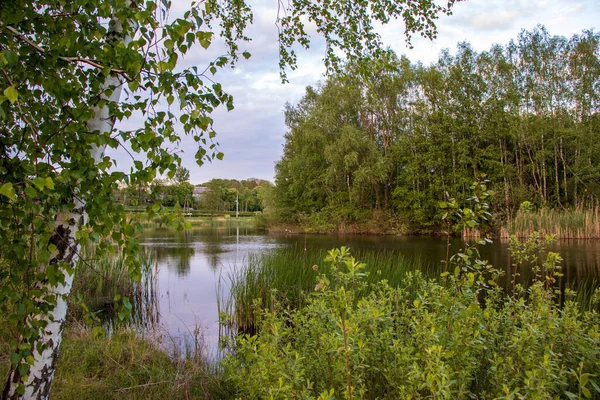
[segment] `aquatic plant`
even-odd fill
[[[554,235],[560,239],[596,239],[600,238],[600,207],[571,210],[542,209],[538,211],[532,211],[528,208],[520,209],[513,220],[509,221],[506,226],[502,227],[500,231],[500,237],[507,238],[514,234],[520,238],[529,236],[534,232],[538,232],[544,235]]]
[[[233,318],[235,327],[241,331],[249,331],[253,329],[257,308],[270,308],[276,303],[295,308],[302,306],[305,301],[306,294],[312,290],[317,273],[312,269],[326,256],[326,251],[311,249],[306,250],[295,247],[279,249],[268,253],[252,253],[242,266],[234,269],[226,279],[222,277],[219,284],[222,286],[231,284],[229,298],[219,298],[220,310]],[[427,264],[418,257],[410,258],[397,252],[380,252],[372,250],[362,250],[355,253],[366,263],[366,270],[370,272],[367,282],[368,285],[375,285],[380,279],[386,279],[392,287],[400,284],[407,272],[419,269],[433,276],[438,276],[444,266]]]

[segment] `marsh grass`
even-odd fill
[[[302,307],[305,302],[306,294],[314,290],[318,270],[327,267],[322,263],[327,253],[325,250],[304,250],[300,248],[292,247],[275,250],[269,253],[252,253],[241,267],[233,269],[229,276],[220,278],[219,286],[231,285],[228,297],[218,296],[219,314],[229,319],[223,323],[238,332],[253,332],[258,310],[262,308],[272,309],[275,303],[294,309]],[[392,287],[399,286],[407,272],[419,270],[428,276],[439,276],[443,269],[443,265],[435,265],[424,262],[418,257],[410,258],[395,251],[386,252],[370,250],[359,250],[354,252],[357,258],[366,264],[366,278],[367,288],[385,278]]]
[[[505,226],[500,229],[500,237],[507,238],[513,235],[520,237],[528,237],[534,232],[539,232],[543,235],[555,235],[560,239],[600,239],[600,206],[583,210],[554,210],[542,209],[536,212],[528,211],[519,211],[514,219]]]
[[[110,329],[115,329],[115,296],[126,297],[132,305],[131,314],[129,320],[134,326],[149,328],[157,321],[158,306],[157,285],[156,279],[157,267],[153,254],[149,251],[142,250],[137,256],[141,267],[141,278],[138,282],[133,278],[124,257],[118,254],[97,256],[94,247],[83,249],[74,282],[73,293],[78,293],[78,298],[71,298],[69,309],[70,316],[76,320],[82,320],[86,308],[100,319],[105,326]]]

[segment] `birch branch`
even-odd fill
[[[46,53],[45,49],[44,49],[24,35],[19,32],[14,28],[10,26],[2,26],[10,32],[16,37],[22,41],[28,44],[40,53],[44,54]],[[58,59],[70,63],[74,62],[87,64],[94,67],[98,69],[104,69],[105,67],[99,63],[92,60],[79,57],[73,57],[59,56]],[[132,79],[128,77],[125,70],[110,68],[111,72],[118,74],[123,76],[126,80],[131,81]]]

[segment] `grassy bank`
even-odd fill
[[[390,212],[379,211],[375,211],[365,212],[358,216],[351,218],[322,211],[300,216],[294,220],[289,220],[278,218],[274,216],[265,216],[264,224],[270,232],[314,233],[321,234],[360,234],[383,235],[402,235],[416,233],[405,220],[399,218]]]
[[[216,224],[242,224],[248,226],[254,226],[260,217],[255,214],[237,217],[226,214],[204,215],[186,215],[182,214],[178,215],[174,214],[170,216],[177,218],[186,223],[189,223],[193,227],[206,227],[213,226]],[[129,214],[128,217],[138,222],[147,227],[169,227],[171,224],[167,216],[163,217],[154,217],[153,219],[149,219],[147,213],[143,212]]]
[[[500,236],[507,239],[511,235],[516,235],[519,237],[525,237],[529,236],[534,232],[539,232],[544,235],[555,235],[560,239],[600,239],[600,207],[593,208],[595,209],[579,210],[552,210],[542,209],[538,211],[519,211],[514,219],[500,229]]]
[[[101,338],[95,338],[86,330],[75,329],[71,327],[65,334],[58,363],[56,376],[53,382],[51,399],[168,399],[221,399],[219,376],[215,366],[208,363],[197,354],[184,359],[172,358],[151,341],[141,339],[137,334],[125,331]]]
[[[93,248],[86,248],[82,251],[73,287],[74,296],[70,297],[69,314],[51,392],[51,399],[219,399],[227,397],[222,385],[218,365],[204,358],[202,342],[190,349],[171,349],[169,353],[160,346],[161,338],[144,337],[144,328],[152,327],[157,321],[157,303],[155,275],[155,263],[151,253],[140,252],[135,261],[126,263],[120,255],[108,255],[98,256]],[[6,321],[0,315],[0,379],[5,382],[9,369],[10,342],[14,339]],[[115,296],[129,299],[131,306],[130,314],[119,317],[123,303],[115,300]],[[131,265],[140,265],[141,281],[134,280],[129,272]],[[104,327],[104,334],[94,328]],[[119,319],[123,320],[119,325],[114,324]]]

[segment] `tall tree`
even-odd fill
[[[190,172],[187,168],[183,167],[177,167],[176,170],[174,177],[175,181],[179,184],[183,183],[184,182],[188,182],[190,179]]]
[[[304,214],[319,215],[318,220],[344,224],[356,216],[376,215],[373,210],[387,209],[388,217],[398,217],[416,230],[436,229],[438,208],[437,204],[451,193],[461,201],[465,201],[472,181],[485,173],[499,195],[494,198],[495,215],[507,219],[512,217],[525,199],[545,207],[578,208],[597,204],[600,193],[599,145],[600,52],[599,35],[587,30],[569,40],[551,35],[542,26],[523,33],[506,47],[497,46],[479,54],[467,43],[459,43],[455,56],[444,50],[437,63],[427,68],[385,52],[368,61],[349,63],[343,73],[330,79],[317,90],[309,89],[298,105],[288,107],[286,114],[289,129],[282,159],[277,165],[276,199],[283,217],[305,221]]]
[[[125,219],[124,208],[113,200],[113,190],[122,179],[129,184],[147,183],[165,171],[172,179],[181,160],[171,149],[181,140],[179,132],[192,135],[199,145],[195,156],[199,164],[212,156],[221,157],[214,144],[211,114],[221,103],[232,109],[232,98],[207,75],[216,73],[219,68],[234,63],[240,54],[250,56],[240,48],[246,25],[253,20],[251,10],[244,1],[214,0],[196,2],[179,18],[168,21],[170,1],[100,0],[17,0],[0,2],[0,130],[0,216],[2,281],[9,283],[0,288],[0,311],[7,314],[16,335],[11,356],[11,372],[3,393],[4,398],[48,398],[66,314],[66,306],[81,246],[91,241],[97,242],[99,252],[110,251],[115,243],[122,247],[129,269],[139,276],[135,255],[139,247],[132,237],[141,227]],[[448,13],[455,0],[442,7],[425,0],[374,0],[363,2],[290,1],[278,18],[282,77],[285,81],[285,67],[295,67],[296,56],[291,47],[296,43],[308,48],[309,38],[302,21],[315,21],[319,33],[328,41],[326,63],[330,71],[338,68],[341,53],[354,60],[379,51],[380,39],[373,27],[374,21],[388,22],[395,17],[404,20],[406,37],[417,31],[430,38],[436,35],[434,21],[439,13]],[[206,49],[219,33],[227,45],[227,54],[204,66],[178,67],[178,61],[196,45]],[[113,170],[114,160],[104,153],[106,148],[130,147],[135,167],[127,174]],[[143,120],[137,128],[116,130],[115,123],[133,117]],[[148,207],[151,216],[157,208]]]

